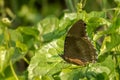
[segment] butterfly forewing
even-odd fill
[[[73,25],[68,32],[66,37],[71,36],[78,38],[81,37],[85,37],[86,35],[86,30],[85,32],[86,28],[85,26],[86,24],[81,20],[78,21],[74,24]]]

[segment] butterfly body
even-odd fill
[[[64,50],[64,54],[62,56],[63,59],[68,62],[71,63],[79,65],[85,65],[90,62],[95,62],[96,58],[96,52],[93,46],[90,41],[89,42],[87,35],[86,37],[86,32],[85,23],[81,20],[78,21],[74,24],[73,25],[68,32],[66,38],[65,37]]]

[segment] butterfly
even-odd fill
[[[71,28],[69,30],[66,36],[64,44],[64,54],[61,55],[62,58],[67,62],[72,63],[77,65],[81,65],[82,66],[87,64],[88,63],[97,61],[96,60],[97,55],[96,53],[96,49],[95,51],[94,47],[88,38],[88,36],[86,34],[86,25],[84,21],[82,20],[78,20],[77,22],[73,24]]]

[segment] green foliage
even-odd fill
[[[21,25],[16,28],[11,27],[13,26],[12,21],[7,18],[2,18],[0,21],[0,80],[119,80],[120,78],[120,36],[120,18],[119,14],[120,10],[119,8],[120,2],[119,0],[115,0],[116,4],[116,8],[107,9],[99,11],[93,11],[87,12],[85,9],[87,9],[89,1],[88,1],[85,6],[85,2],[84,3],[85,7],[83,7],[84,9],[83,11],[80,5],[76,7],[78,7],[78,11],[74,10],[76,6],[72,5],[79,1],[78,0],[74,1],[70,0],[67,5],[71,8],[71,12],[64,12],[64,15],[61,15],[60,18],[53,16],[49,16],[41,20],[37,18],[41,18],[37,11],[34,7],[29,7],[31,6],[35,3],[35,0],[30,0],[29,5],[23,5],[20,11],[16,12],[16,14],[20,17],[24,19],[23,21],[24,27],[23,25]],[[60,55],[64,53],[64,43],[65,37],[70,27],[79,19],[82,19],[86,24],[86,32],[89,38],[93,44],[95,48],[98,55],[98,60],[94,63],[90,63],[89,65],[83,66],[79,66],[71,64],[68,63],[61,58]],[[27,69],[23,70],[23,72],[20,72],[18,63],[22,58],[28,65]],[[107,0],[106,0],[102,2],[105,4],[108,5]],[[3,6],[2,3],[3,0],[0,1],[0,6]],[[47,5],[43,7],[47,10],[48,5]],[[27,24],[31,24],[36,23],[32,26]],[[43,10],[44,15],[46,15],[45,11]],[[29,58],[25,57],[29,55]],[[45,0],[41,2],[48,1],[46,0]],[[81,5],[82,4],[82,0],[81,1]],[[113,9],[114,11],[111,10]],[[22,17],[25,16],[24,18]]]

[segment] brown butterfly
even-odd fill
[[[84,65],[85,65],[90,62],[95,62],[96,60],[96,55],[97,57],[96,52],[96,51],[90,41],[89,41],[87,36],[86,35],[86,27],[85,27],[86,25],[83,20],[80,20],[78,21],[74,24],[73,25],[68,32],[66,38],[65,37],[64,49],[64,53],[65,54],[61,55],[64,60],[70,63],[71,63],[83,66]]]

